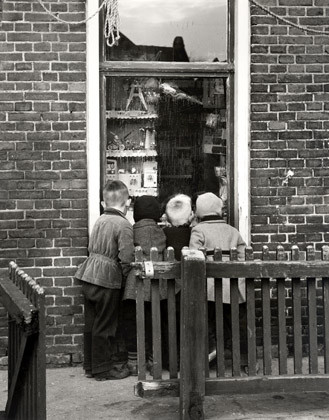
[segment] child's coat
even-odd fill
[[[190,241],[190,248],[197,249],[204,247],[208,249],[220,248],[223,250],[229,250],[232,248],[236,247],[238,252],[238,260],[244,260],[244,252],[246,245],[238,230],[224,222],[224,220],[214,217],[214,220],[201,221],[192,229]],[[223,278],[223,303],[230,303],[230,280]],[[208,300],[214,301],[214,280],[209,277],[207,281],[208,291]],[[239,279],[240,304],[245,301],[245,279]]]

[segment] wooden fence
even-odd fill
[[[203,418],[203,401],[205,395],[229,393],[249,393],[291,391],[328,391],[329,380],[329,247],[323,246],[321,260],[316,259],[314,250],[310,245],[306,251],[306,258],[302,259],[298,247],[293,246],[289,252],[284,251],[283,246],[278,246],[274,260],[265,245],[261,260],[255,260],[252,248],[246,248],[244,261],[238,261],[236,249],[230,250],[228,261],[224,260],[222,250],[213,250],[213,261],[206,260],[207,251],[182,250],[182,263],[173,261],[172,250],[168,249],[166,261],[139,262],[141,253],[137,249],[135,266],[138,276],[137,312],[139,379],[136,389],[137,395],[143,396],[165,394],[180,395],[181,419]],[[151,278],[152,306],[153,378],[147,374],[147,355],[145,351],[145,332],[143,292],[143,277]],[[214,316],[216,337],[216,349],[212,354],[215,358],[214,365],[209,364],[208,311],[206,278],[215,278]],[[247,358],[246,369],[241,369],[240,336],[242,321],[238,315],[242,308],[239,299],[239,279],[245,279],[246,297]],[[230,299],[231,352],[225,349],[224,331],[225,317],[222,286],[225,279],[229,279]],[[162,280],[168,282],[167,313],[160,304],[159,284]],[[180,279],[181,284],[180,299],[175,298],[175,279]],[[168,372],[163,368],[162,355],[169,353]],[[168,333],[163,330],[163,317],[168,325]],[[273,353],[273,344],[277,344],[277,358]],[[317,327],[319,319],[323,320],[321,328]],[[177,369],[177,361],[180,355],[180,369]],[[288,339],[293,342],[288,352]],[[255,299],[256,291],[260,296],[260,301]],[[287,317],[288,310],[292,311],[292,317]],[[150,259],[158,253],[154,249]],[[175,319],[180,315],[180,323]]]
[[[0,276],[0,299],[8,313],[8,396],[5,413],[5,418],[19,420],[46,420],[46,381],[45,334],[44,291],[35,281],[21,270],[15,263],[11,262],[9,268],[9,276]]]

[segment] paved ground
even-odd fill
[[[136,378],[132,377],[119,381],[98,382],[92,379],[85,378],[80,367],[74,368],[50,369],[47,372],[47,400],[48,420],[99,420],[103,419],[134,420],[144,419],[179,420],[179,403],[178,398],[161,398],[143,399],[134,396],[133,389]],[[205,406],[206,419],[248,420],[259,419],[275,419],[279,420],[290,419],[308,420],[315,419],[329,419],[329,389],[328,392],[293,394],[295,393],[241,396],[206,397]],[[7,396],[7,371],[0,371],[0,409],[4,409]]]

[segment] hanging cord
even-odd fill
[[[250,0],[250,3],[254,5],[273,17],[282,22],[286,24],[306,32],[317,34],[325,35],[329,35],[329,32],[314,29],[299,25],[288,20],[276,14],[254,0]]]
[[[43,0],[37,0],[38,2],[48,15],[52,16],[55,19],[59,22],[68,24],[77,25],[83,24],[87,22],[97,15],[109,0],[103,0],[102,4],[99,7],[92,15],[81,21],[67,21],[62,19],[52,12],[44,5]]]
[[[120,38],[119,28],[120,22],[119,14],[118,9],[118,0],[111,0],[106,2],[106,10],[104,26],[104,35],[108,46],[111,47],[115,45]]]

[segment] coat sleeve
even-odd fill
[[[132,226],[128,225],[121,228],[119,232],[118,243],[118,249],[119,251],[118,256],[122,269],[123,274],[126,278],[131,269],[130,263],[134,261],[134,250],[133,231]]]
[[[205,239],[203,233],[196,227],[194,227],[191,232],[190,242],[189,243],[189,247],[193,249],[198,249],[204,246],[205,242]]]
[[[246,244],[242,237],[240,233],[238,231],[237,248],[238,256],[238,260],[244,260],[245,258],[245,252]]]

